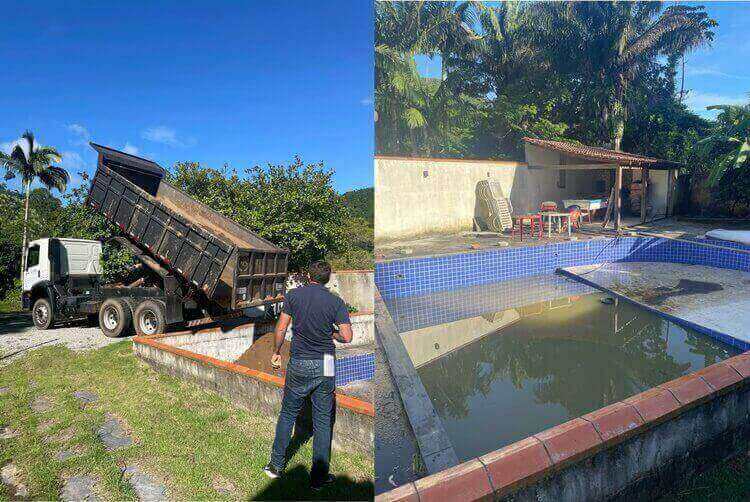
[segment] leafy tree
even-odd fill
[[[538,39],[547,50],[554,69],[562,74],[578,78],[577,95],[586,100],[588,115],[598,114],[599,141],[610,141],[614,149],[620,149],[626,125],[630,87],[639,74],[660,56],[676,57],[713,40],[712,28],[718,24],[706,14],[704,8],[681,5],[670,6],[662,12],[662,4],[655,2],[572,2],[568,3],[540,3],[532,5],[539,28]]]
[[[698,143],[704,148],[704,152],[718,154],[710,172],[709,181],[712,186],[716,186],[719,180],[730,170],[740,170],[747,169],[750,156],[750,104],[743,105],[719,105],[709,106],[708,110],[721,110],[717,120],[717,131]]]
[[[375,65],[375,81],[376,109],[378,125],[376,129],[376,148],[379,153],[396,152],[407,152],[412,155],[437,155],[456,154],[460,152],[462,126],[473,111],[473,103],[458,91],[462,77],[461,72],[451,73],[451,67],[458,66],[454,60],[475,52],[479,38],[471,29],[474,19],[474,12],[469,3],[454,4],[449,2],[422,2],[408,3],[378,2],[376,6]],[[418,73],[415,60],[416,54],[441,58],[442,79],[423,78]]]
[[[332,171],[325,170],[323,164],[304,164],[298,156],[288,165],[268,165],[265,169],[258,166],[246,171],[247,178],[240,178],[237,173],[226,168],[222,171],[203,167],[196,163],[186,162],[177,163],[170,173],[170,180],[185,192],[278,245],[289,248],[291,252],[290,269],[301,269],[314,260],[324,258],[328,253],[335,254],[345,250],[345,225],[347,214],[341,198],[334,190],[331,183]]]
[[[64,191],[69,180],[68,174],[63,168],[51,165],[55,161],[59,162],[62,158],[55,148],[38,145],[31,131],[26,131],[22,136],[23,143],[15,145],[10,154],[0,153],[0,164],[7,170],[6,179],[13,178],[16,174],[21,176],[25,194],[23,238],[21,250],[25,250],[28,240],[29,200],[30,184],[37,179],[48,189],[56,188],[60,192]],[[25,267],[25,252],[22,252],[21,261],[21,272]]]
[[[374,220],[374,187],[351,190],[342,194],[342,202],[350,211],[353,217],[357,217],[362,219],[372,225]]]

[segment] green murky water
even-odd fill
[[[595,293],[554,300],[404,332],[401,336],[460,459],[466,460],[511,443],[543,430],[737,354],[739,350],[696,332],[684,328],[626,302],[602,303],[603,294]]]

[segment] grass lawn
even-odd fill
[[[671,495],[663,499],[663,501],[700,502],[710,500],[733,501],[745,501],[750,499],[750,457],[743,455],[723,463],[695,477],[688,479]]]
[[[75,353],[64,347],[51,347],[40,349],[0,370],[0,388],[7,387],[10,391],[0,396],[0,424],[21,432],[17,438],[0,440],[0,466],[12,461],[19,469],[32,499],[59,499],[64,476],[87,474],[97,479],[96,491],[101,500],[135,499],[134,489],[122,478],[121,469],[125,464],[135,465],[167,486],[169,499],[372,499],[373,461],[361,455],[332,453],[332,472],[338,476],[337,483],[315,495],[308,488],[312,441],[308,441],[290,460],[284,480],[271,481],[260,471],[268,460],[275,423],[243,410],[235,408],[222,398],[195,385],[155,372],[135,358],[128,340],[95,351]],[[122,420],[135,443],[131,446],[109,452],[95,432],[105,420],[105,414],[111,414]],[[83,405],[71,395],[75,390],[87,390],[98,394],[97,402]],[[29,406],[40,395],[52,401],[53,407],[45,412],[33,412]],[[60,462],[54,456],[63,449],[76,449],[81,455]],[[9,492],[0,483],[0,500],[9,499]]]

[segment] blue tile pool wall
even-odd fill
[[[372,380],[375,369],[375,354],[362,354],[341,358],[335,360],[335,384],[337,387],[345,385],[354,381],[363,380]]]
[[[536,246],[484,251],[444,256],[389,261],[376,264],[375,282],[385,300],[394,298],[424,294],[464,287],[505,281],[521,277],[552,274],[559,268],[622,261],[645,262],[668,262],[710,266],[745,271],[750,271],[750,254],[741,249],[719,248],[698,243],[653,237],[622,237],[586,240]]]
[[[436,292],[424,295],[401,297],[384,300],[398,332],[402,333],[430,326],[438,325],[487,314],[544,302],[567,301],[568,297],[588,294],[599,291],[581,282],[556,275],[543,275],[526,277],[495,283],[471,286],[448,291]]]

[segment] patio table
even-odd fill
[[[558,233],[562,233],[563,219],[567,219],[567,227],[568,237],[572,236],[571,235],[571,213],[567,212],[542,212],[541,215],[542,219],[548,219],[548,238],[551,238],[552,228],[552,224],[553,220],[557,222]]]

